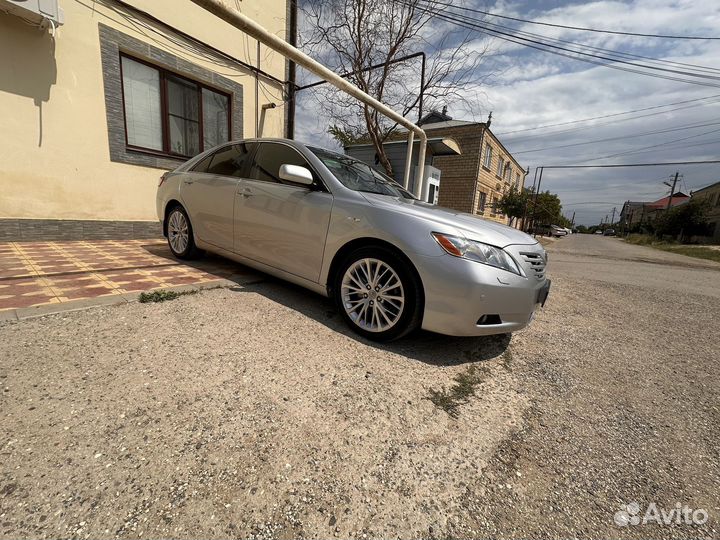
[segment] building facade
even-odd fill
[[[441,172],[439,185],[438,204],[444,207],[481,216],[491,220],[508,224],[508,218],[496,207],[503,194],[513,187],[518,190],[524,186],[526,172],[490,130],[490,122],[473,122],[454,120],[444,112],[432,111],[418,123],[425,131],[429,139],[429,151],[425,162]],[[403,181],[407,146],[404,138],[386,143],[385,150],[392,156],[393,176],[398,183]],[[346,152],[381,170],[372,145],[353,145],[345,148]],[[417,150],[415,150],[412,164],[413,170],[417,159]],[[435,150],[434,145],[443,148],[442,152]]]
[[[649,224],[653,221],[666,210],[688,202],[690,197],[682,192],[678,192],[673,195],[671,200],[669,196],[653,201],[628,201],[624,204],[620,214],[620,221],[630,230],[641,227],[645,224]]]
[[[0,115],[4,124],[0,136],[0,240],[44,237],[92,236],[99,230],[108,236],[137,235],[156,233],[155,192],[160,175],[205,149],[230,139],[259,136],[286,137],[288,119],[285,101],[289,66],[286,59],[189,1],[167,0],[59,0],[65,18],[61,27],[31,24],[21,16],[0,10]],[[243,0],[241,10],[275,34],[289,37],[290,0]]]
[[[701,200],[707,205],[708,209],[709,237],[714,242],[720,242],[720,181],[706,187],[692,192],[691,195],[691,200]]]

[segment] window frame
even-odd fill
[[[232,141],[233,96],[227,92],[153,63],[124,52],[120,50],[119,56],[121,100],[123,115],[124,139],[126,150],[176,159],[189,159],[195,156],[182,154],[174,152],[170,149],[170,120],[167,84],[167,75],[180,79],[197,87],[199,127],[198,125],[199,151],[196,156],[210,149],[204,147],[203,89],[225,96],[228,102],[227,120],[228,124],[228,140],[221,145]],[[125,101],[125,89],[123,69],[123,58],[145,65],[158,71],[160,86],[160,104],[162,135],[162,151],[130,144],[128,140],[127,115]]]
[[[488,170],[491,170],[492,165],[493,149],[489,143],[485,143],[485,154],[483,160],[483,167]]]
[[[504,171],[506,162],[504,158],[503,157],[499,155],[498,158],[498,163],[496,168],[495,175],[496,177],[501,179],[502,181],[502,175]]]
[[[260,140],[256,142],[254,151],[250,157],[245,171],[247,180],[282,186],[308,189],[312,191],[330,192],[322,176],[311,162],[311,161],[302,151],[291,144],[281,140]],[[313,183],[309,185],[282,180],[277,181],[270,181],[251,177],[256,158],[260,155],[263,145],[280,145],[289,148],[297,153],[307,164],[306,168],[310,171],[313,176]]]

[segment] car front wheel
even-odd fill
[[[406,261],[392,251],[382,247],[364,247],[353,252],[341,263],[334,289],[335,299],[343,317],[352,329],[363,336],[376,341],[388,341],[400,338],[414,330],[420,325],[422,313],[422,289],[419,279]]]

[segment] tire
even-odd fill
[[[196,247],[191,223],[186,211],[182,206],[176,205],[168,211],[167,220],[167,236],[169,248],[175,257],[186,260],[197,258],[202,252]]]
[[[353,331],[370,340],[385,342],[398,339],[417,329],[422,321],[423,293],[421,282],[410,263],[390,249],[380,246],[366,246],[351,252],[339,265],[332,289],[335,301],[342,316]]]

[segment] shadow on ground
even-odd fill
[[[240,294],[247,293],[256,293],[317,321],[336,332],[340,333],[365,345],[404,356],[436,366],[453,366],[467,363],[490,360],[501,356],[509,346],[511,334],[504,334],[496,336],[472,337],[452,337],[420,330],[395,342],[387,343],[379,343],[368,340],[352,332],[346,324],[332,301],[322,296],[315,294],[300,287],[268,276],[262,282],[240,287],[233,287],[229,290]]]

